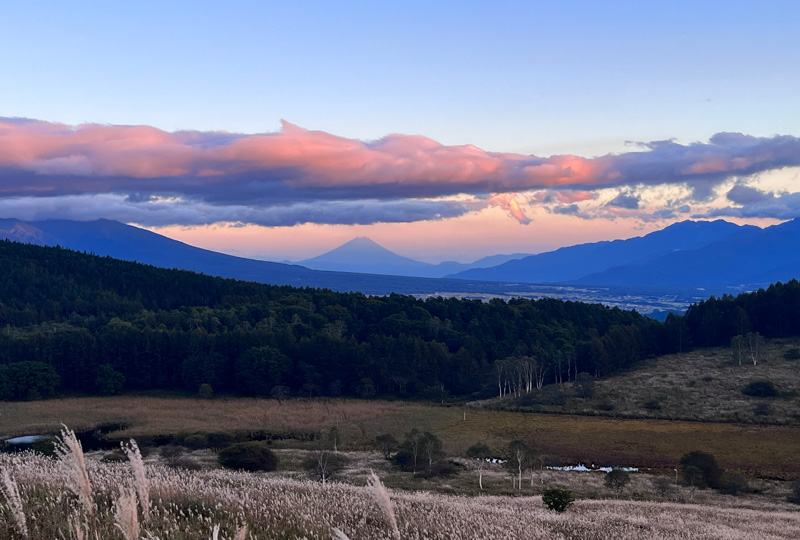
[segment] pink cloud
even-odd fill
[[[669,140],[647,144],[646,150],[589,159],[574,155],[538,156],[485,151],[472,145],[446,146],[423,136],[394,134],[375,141],[361,141],[301,128],[285,121],[280,132],[250,135],[221,132],[168,132],[147,126],[121,126],[90,124],[74,126],[38,121],[0,118],[0,191],[4,196],[29,197],[114,193],[134,196],[132,200],[146,200],[145,195],[170,195],[188,202],[261,208],[301,202],[355,200],[420,200],[464,193],[482,197],[495,193],[489,204],[503,207],[522,224],[530,221],[512,194],[542,188],[550,201],[569,204],[594,198],[590,191],[599,187],[689,183],[694,187],[714,185],[731,176],[738,176],[800,164],[800,138],[785,136],[760,138],[735,133],[717,134],[708,142],[682,145]]]

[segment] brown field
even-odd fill
[[[342,433],[344,447],[350,450],[369,448],[371,440],[378,434],[389,432],[399,439],[412,427],[433,432],[441,438],[449,455],[462,455],[468,446],[479,441],[486,442],[500,454],[509,441],[519,438],[527,441],[553,462],[631,466],[671,472],[683,454],[695,449],[713,453],[724,468],[738,470],[751,477],[800,478],[800,427],[634,419],[507,412],[400,402],[343,400],[291,400],[280,403],[274,400],[241,398],[204,400],[185,398],[161,398],[142,396],[123,396],[102,398],[74,398],[32,402],[0,403],[0,435],[17,435],[54,432],[62,422],[75,429],[83,429],[105,422],[126,422],[130,428],[116,434],[121,438],[200,431],[293,430],[325,430],[335,425]]]

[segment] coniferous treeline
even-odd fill
[[[552,382],[572,380],[581,371],[603,376],[630,366],[643,357],[677,350],[707,337],[694,321],[705,303],[692,307],[685,318],[671,316],[665,324],[618,308],[549,299],[482,302],[449,298],[416,299],[409,296],[368,297],[362,294],[248,283],[159,268],[63,250],[2,241],[0,245],[0,399],[25,399],[53,394],[58,380],[41,372],[48,366],[60,377],[60,390],[98,393],[157,388],[196,391],[204,382],[215,390],[246,395],[343,395],[442,398],[448,395],[496,395],[498,388],[517,391]],[[742,308],[755,311],[757,302]]]

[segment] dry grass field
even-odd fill
[[[800,425],[800,359],[792,358],[791,350],[800,348],[800,339],[769,340],[756,365],[746,356],[740,365],[733,360],[731,347],[707,348],[645,360],[630,371],[596,381],[596,395],[591,400],[574,397],[569,384],[564,387],[566,402],[562,405],[551,405],[540,403],[530,406],[516,407],[510,399],[491,400],[491,406],[510,407],[530,411],[597,415],[626,418],[674,419],[700,421]],[[761,398],[744,395],[742,391],[750,382],[763,380],[772,382],[781,395],[773,398]]]
[[[31,402],[0,403],[0,435],[17,435],[56,432],[62,422],[78,430],[107,422],[126,422],[130,428],[113,435],[123,438],[204,431],[238,431],[326,430],[336,425],[342,434],[344,448],[353,450],[370,448],[374,436],[389,432],[399,439],[412,428],[433,432],[441,438],[448,455],[462,455],[469,446],[481,440],[500,453],[510,440],[525,439],[551,462],[634,466],[670,472],[684,453],[697,449],[714,454],[724,468],[739,470],[752,477],[764,476],[788,479],[800,478],[800,427],[633,419],[510,412],[398,402],[343,400],[289,400],[282,403],[264,399],[221,399],[159,398],[140,396],[121,396],[102,398],[76,398]]]
[[[571,540],[695,539],[699,540],[792,539],[800,537],[800,514],[788,505],[767,502],[746,506],[724,498],[695,501],[691,504],[621,500],[578,500],[564,514],[546,510],[539,496],[451,496],[422,492],[387,492],[380,486],[317,483],[281,478],[277,473],[255,474],[216,470],[193,472],[152,465],[106,464],[88,459],[86,476],[74,474],[77,462],[69,458],[59,461],[23,454],[0,456],[6,491],[20,493],[0,511],[0,537],[10,540],[39,540],[93,538],[108,540],[137,540],[141,537],[163,540],[234,540],[322,539],[379,540],[383,539],[450,540],[540,539]]]

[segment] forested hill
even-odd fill
[[[499,384],[510,388],[573,378],[577,372],[586,371],[601,375],[629,366],[644,356],[674,350],[687,340],[675,332],[685,327],[685,319],[673,317],[664,325],[633,312],[559,300],[480,301],[436,298],[424,300],[398,295],[381,297],[242,282],[165,269],[54,248],[0,241],[0,399],[27,399],[51,395],[55,391],[102,393],[154,388],[181,389],[193,393],[205,382],[215,391],[248,395],[288,394],[429,397],[493,395]]]

